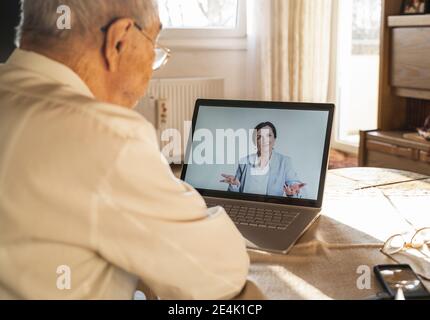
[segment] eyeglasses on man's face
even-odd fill
[[[167,48],[159,45],[157,40],[152,39],[149,35],[138,23],[134,22],[134,27],[138,29],[143,36],[149,41],[150,41],[154,49],[154,55],[155,57],[152,68],[153,71],[156,71],[160,69],[166,65],[171,56],[171,51]],[[111,22],[108,26],[101,28],[101,32],[106,32],[112,23]]]
[[[148,34],[140,25],[135,22],[134,21],[134,26],[140,31],[145,38],[151,42],[154,48],[155,59],[153,65],[153,71],[157,71],[158,70],[166,65],[171,56],[171,51],[167,48],[159,45],[157,40],[154,41]]]

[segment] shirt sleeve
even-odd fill
[[[297,173],[294,169],[293,161],[289,158],[287,158],[285,185],[289,185],[297,183],[301,183],[304,181],[301,181]],[[307,193],[306,188],[302,188],[300,192],[297,196],[287,196],[284,191],[284,196],[286,197],[302,199],[307,197]]]
[[[97,246],[101,255],[113,264],[126,271],[137,276],[162,299],[229,299],[237,295],[245,285],[249,266],[249,260],[244,239],[223,209],[219,207],[208,210],[202,197],[191,187],[175,178],[166,160],[161,154],[155,141],[155,131],[142,140],[130,140],[124,146],[110,174],[102,183],[97,200]]]
[[[285,183],[288,185],[295,182],[299,181],[299,178],[297,173],[294,169],[293,163],[291,159],[289,158],[287,158],[286,166]]]

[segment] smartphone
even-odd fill
[[[409,265],[379,265],[374,268],[375,275],[387,293],[394,299],[400,287],[402,289],[406,299],[430,299],[430,294],[418,276]]]

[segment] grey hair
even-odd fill
[[[133,18],[141,27],[146,28],[153,24],[158,18],[158,7],[157,0],[21,0],[21,21],[17,29],[15,42],[18,48],[23,36],[33,40],[42,41],[49,39],[67,39],[71,34],[78,35],[83,38],[95,33],[110,23],[119,18]],[[57,9],[64,5],[68,6],[71,11],[71,30],[61,30],[57,28],[57,21],[60,15],[57,13]]]

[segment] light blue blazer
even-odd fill
[[[279,154],[280,153],[273,152],[270,164],[269,178],[267,190],[267,195],[280,197],[284,196],[284,185],[288,185],[301,182],[298,178],[298,176],[293,167],[292,161],[290,157]],[[243,193],[247,179],[251,173],[251,170],[256,162],[257,154],[253,154],[244,158],[239,161],[239,166],[236,173],[236,179],[240,181],[240,187],[234,186],[229,187],[228,191]],[[302,188],[302,192],[294,198],[304,198],[306,191]]]

